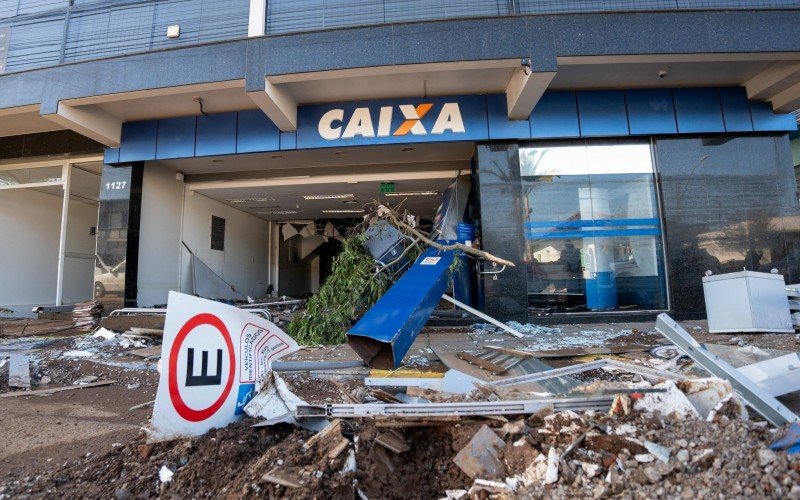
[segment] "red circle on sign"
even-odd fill
[[[216,316],[206,313],[201,313],[188,320],[179,331],[173,343],[169,357],[169,373],[168,382],[170,398],[178,414],[186,420],[193,422],[199,422],[207,419],[218,411],[229,395],[232,388],[235,374],[235,358],[233,344],[229,331],[221,320]],[[196,328],[203,325],[209,325],[217,329],[225,341],[229,355],[229,374],[227,382],[221,395],[211,406],[201,410],[196,410],[188,406],[184,401],[180,393],[177,376],[178,356],[181,345],[189,334]]]

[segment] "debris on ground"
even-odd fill
[[[727,496],[793,498],[800,493],[800,456],[769,451],[766,444],[778,435],[774,430],[736,419],[713,423],[646,412],[617,418],[590,411],[582,415],[561,412],[550,419],[535,421],[519,419],[518,432],[508,434],[495,454],[488,454],[495,471],[505,471],[489,483],[487,477],[470,477],[453,459],[479,433],[496,435],[500,422],[470,419],[453,426],[413,427],[404,431],[409,450],[399,454],[385,447],[377,438],[385,433],[369,421],[345,421],[347,450],[330,459],[329,440],[304,447],[313,433],[285,424],[265,430],[251,427],[255,421],[248,420],[193,438],[155,444],[145,457],[134,444],[69,462],[50,473],[6,486],[3,494],[64,495],[92,498],[176,496],[264,496],[335,498],[364,495],[368,498],[438,498],[448,490],[500,490],[512,496],[607,496],[624,493],[628,497],[681,497],[691,491],[693,497],[706,498],[725,490]],[[576,436],[588,431],[588,438],[568,456],[561,458]],[[174,473],[170,482],[162,483],[158,473],[165,468]],[[352,455],[355,466],[348,465]]]
[[[20,354],[12,353],[9,357],[8,365],[9,364],[8,386],[11,388],[20,389],[29,389],[31,384],[30,375],[30,362],[28,354]]]
[[[666,341],[650,325],[583,327],[572,325],[541,327],[541,341],[524,325],[513,326],[527,334],[521,340],[493,327],[423,332],[409,351],[408,363],[396,371],[365,368],[349,347],[303,347],[275,362],[244,409],[249,415],[195,437],[148,443],[145,432],[49,465],[26,475],[0,477],[0,498],[68,495],[89,498],[179,497],[404,498],[626,497],[635,498],[718,496],[800,498],[800,429],[770,426],[740,398],[730,381],[710,375],[675,345],[655,357],[650,350]],[[126,327],[123,331],[105,328],[86,334],[55,339],[0,338],[0,396],[16,402],[27,396],[94,391],[121,391],[132,394],[147,390],[146,396],[125,404],[121,411],[149,415],[164,335]],[[720,357],[747,359],[739,368],[787,355],[786,345],[768,345],[763,352],[719,350]],[[10,354],[29,356],[30,389],[9,387]],[[556,329],[574,340],[585,330],[586,339],[565,345],[546,332]],[[463,352],[482,360],[473,364],[458,357]]]
[[[100,322],[103,311],[103,305],[97,301],[88,301],[75,304],[72,315],[74,323],[76,328],[84,330],[88,330],[96,328]]]

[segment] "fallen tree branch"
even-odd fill
[[[510,267],[515,267],[514,263],[491,254],[457,242],[452,244],[443,244],[432,240],[415,228],[404,222],[398,218],[394,210],[383,205],[378,206],[378,217],[383,217],[389,219],[392,224],[406,232],[411,234],[428,245],[440,250],[445,251],[460,250],[478,258]]]

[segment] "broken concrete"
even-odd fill
[[[484,425],[473,437],[465,448],[460,451],[453,460],[460,469],[471,478],[492,479],[503,477],[506,473],[506,468],[502,458],[502,452],[506,445],[488,426]]]
[[[9,355],[9,379],[8,384],[10,388],[29,389],[31,385],[30,372],[30,359],[28,355],[24,354],[13,353]]]

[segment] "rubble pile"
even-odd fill
[[[562,414],[546,418],[543,426],[525,436],[538,453],[533,463],[518,478],[522,485],[516,492],[537,496],[542,495],[602,497],[621,494],[630,498],[714,498],[724,492],[724,498],[800,498],[800,457],[775,452],[766,447],[778,436],[776,430],[761,424],[724,417],[713,423],[695,419],[665,417],[658,413],[644,412],[621,418],[592,415]],[[549,476],[552,455],[558,458]],[[582,442],[571,448],[582,437]]]
[[[9,474],[0,487],[0,499],[63,496],[93,498],[205,497],[334,498],[609,498],[800,498],[800,429],[796,415],[774,397],[800,395],[800,382],[792,376],[798,353],[716,344],[696,345],[685,329],[661,316],[655,326],[661,337],[633,327],[585,329],[567,325],[552,328],[518,325],[527,332],[518,336],[483,325],[469,332],[448,331],[420,338],[403,365],[390,369],[368,366],[346,345],[327,347],[301,346],[272,323],[257,327],[251,314],[226,305],[212,304],[246,351],[239,356],[240,374],[223,388],[223,351],[204,334],[192,339],[183,370],[176,354],[156,365],[165,352],[174,353],[176,327],[199,317],[190,305],[181,309],[184,319],[167,318],[163,330],[137,327],[118,332],[103,328],[79,337],[0,340],[0,370],[14,373],[0,398],[106,386],[124,400],[133,388],[148,396],[125,404],[126,413],[154,406],[148,422],[135,421],[126,438],[104,444],[100,452],[63,456],[34,474]],[[197,418],[192,412],[208,412],[212,417]],[[40,448],[46,457],[57,450]]]
[[[76,304],[73,309],[72,317],[76,328],[83,330],[89,330],[97,327],[100,322],[103,310],[103,306],[100,302],[94,301],[89,301]]]
[[[9,362],[3,357],[3,351],[7,349],[11,353],[19,351],[28,353],[30,386],[24,391],[15,391],[19,396],[34,391],[61,386],[75,386],[107,380],[113,380],[129,389],[137,389],[147,380],[152,381],[155,377],[156,361],[160,354],[160,342],[158,337],[141,335],[132,332],[118,333],[102,328],[91,334],[63,338],[33,337],[0,341],[0,394],[19,387],[9,387]]]
[[[800,456],[774,452],[766,447],[782,432],[758,423],[720,418],[716,423],[645,412],[611,417],[605,414],[563,412],[522,418],[463,419],[459,422],[420,427],[394,427],[391,423],[368,420],[339,422],[333,432],[317,434],[285,424],[264,429],[252,428],[253,419],[212,431],[201,437],[147,445],[142,441],[114,447],[106,453],[70,462],[45,476],[28,478],[0,487],[0,498],[11,498],[23,493],[35,498],[65,495],[96,498],[191,497],[382,498],[468,498],[482,498],[547,497],[712,498],[723,492],[725,498],[800,498]],[[158,476],[163,467],[172,473],[165,482]]]

